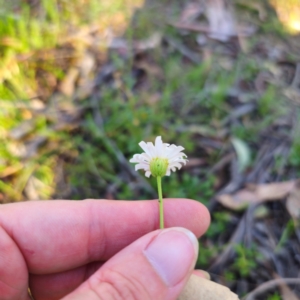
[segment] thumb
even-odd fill
[[[141,299],[145,300],[149,299],[165,299],[169,300],[177,298],[184,287],[192,272],[196,261],[198,250],[198,241],[194,234],[186,229],[177,227],[152,232],[142,237],[118,253],[104,264],[99,270],[73,292],[62,300],[82,300],[87,299],[91,300],[110,299]]]

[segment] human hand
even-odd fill
[[[98,200],[72,201],[67,200],[37,201],[0,205],[0,300],[30,300],[27,290],[29,286],[35,300],[74,299],[94,300],[109,299],[176,299],[180,293],[192,272],[197,255],[197,241],[191,232],[200,237],[208,227],[210,219],[207,209],[198,202],[184,199],[164,199],[165,213],[165,224],[168,229],[158,230],[158,201],[120,201]],[[174,226],[187,228],[188,230],[181,228],[169,228]]]

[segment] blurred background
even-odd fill
[[[190,161],[182,170],[163,180],[164,197],[191,198],[201,202],[208,207],[212,215],[212,224],[207,234],[200,240],[200,254],[197,266],[210,272],[214,280],[226,285],[245,299],[300,300],[300,289],[294,281],[300,276],[300,232],[299,228],[300,208],[300,114],[300,0],[211,0],[207,1],[149,0],[73,0],[23,0],[0,1],[0,203],[49,199],[67,199],[102,198],[118,200],[157,199],[156,182],[137,172],[128,161],[134,154],[142,152],[137,143],[143,141],[153,141],[160,134],[165,142],[183,146]],[[267,282],[259,291],[254,290]]]

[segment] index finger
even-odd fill
[[[105,261],[135,240],[149,232],[157,229],[159,224],[158,215],[158,201],[120,201],[98,200],[71,201],[67,200],[56,200],[54,201],[36,201],[21,203],[8,204],[0,207],[0,224],[18,246],[23,255],[30,273],[35,274],[47,274],[69,270],[93,261]],[[165,213],[165,227],[180,226],[189,229],[198,237],[204,233],[208,226],[210,219],[207,209],[201,204],[193,200],[181,199],[164,199]]]

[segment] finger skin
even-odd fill
[[[2,227],[0,227],[0,300],[22,300],[28,299],[27,288],[28,275],[26,265],[23,258],[21,253],[15,243]],[[12,277],[15,280],[12,283]]]
[[[118,253],[106,263],[93,275],[76,290],[61,300],[83,300],[87,299],[94,300],[109,299],[120,300],[132,300],[136,299],[151,300],[173,300],[177,298],[191,274],[197,258],[198,247],[196,249],[191,240],[186,237],[184,233],[176,231],[177,227],[165,230],[157,230],[146,235],[136,241]],[[147,258],[147,250],[159,239],[160,246],[155,248],[155,254],[162,258],[161,264],[168,265],[168,276],[160,275],[161,265],[151,264],[152,259]],[[169,263],[164,262],[170,259]],[[165,253],[161,257],[161,252]]]
[[[94,262],[83,266],[73,269],[69,271],[65,271],[60,273],[41,275],[30,275],[29,279],[29,283],[32,292],[36,299],[51,300],[55,300],[60,299],[66,295],[70,293],[84,282],[101,267],[104,263]]]
[[[87,200],[82,201],[56,200],[54,201],[35,201],[23,203],[5,204],[0,207],[0,224],[22,254],[24,261],[32,277],[30,281],[33,291],[38,288],[35,283],[36,275],[46,275],[44,283],[49,291],[57,291],[57,287],[50,282],[55,282],[55,278],[51,278],[52,273],[54,277],[58,274],[67,282],[76,282],[74,289],[85,279],[83,272],[91,272],[84,266],[92,262],[105,261],[134,241],[145,234],[158,228],[158,206],[157,201],[132,201]],[[190,230],[198,237],[205,232],[209,224],[210,218],[206,208],[198,202],[185,199],[165,199],[164,203],[165,209],[165,227],[181,226]],[[14,286],[16,277],[11,276],[7,282]],[[21,264],[15,260],[9,268],[16,268]],[[38,286],[43,286],[41,281]]]

